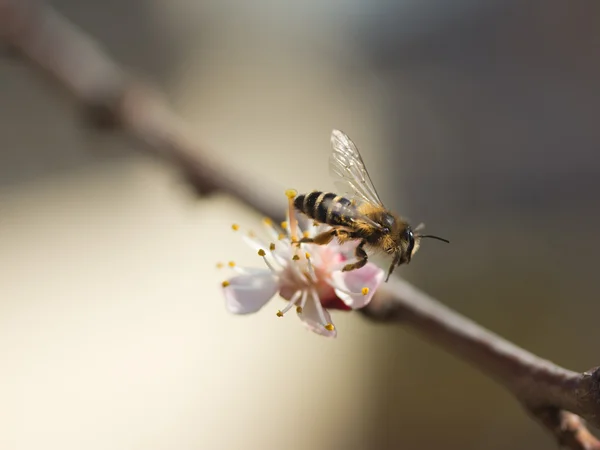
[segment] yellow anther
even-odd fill
[[[273,222],[269,217],[265,217],[264,219],[263,217],[263,223],[268,226],[272,226]]]
[[[285,229],[284,230],[288,228],[288,222],[284,221],[282,222],[281,223],[281,228]]]
[[[298,193],[295,189],[289,189],[285,191],[285,195],[290,199],[292,199],[296,197]]]
[[[223,268],[224,266],[224,264],[220,262],[216,264],[216,268],[219,269]]]
[[[238,231],[240,227],[238,224],[232,224],[231,228],[235,231]]]
[[[363,287],[361,291],[363,296],[364,296],[368,295],[369,291],[370,291],[368,287]]]
[[[276,314],[278,317],[283,317],[284,315],[282,311],[280,310],[278,310]]]
[[[329,331],[334,331],[335,329],[334,325],[331,323],[329,323],[325,325],[325,329],[327,329]]]
[[[224,288],[229,286],[230,284],[230,282],[226,280],[222,282],[222,287],[224,287]]]
[[[298,314],[302,313],[303,309],[301,306],[297,306],[296,309],[296,311]]]
[[[269,245],[270,251],[274,251],[276,247],[274,243],[270,243],[270,247]]]
[[[306,252],[305,255],[306,259],[310,259],[310,253]]]
[[[304,231],[303,233],[303,237],[307,238],[310,237],[310,232],[308,231]]]
[[[294,255],[292,258],[292,260],[297,261],[301,258],[297,255]]]
[[[319,227],[319,222],[315,221],[313,221],[313,226],[317,227],[318,225]]]
[[[281,240],[283,240],[286,236],[285,234],[281,233],[278,235],[278,239]]]
[[[258,252],[258,255],[262,257],[264,257],[266,254],[266,252],[262,249],[261,248]]]
[[[228,264],[228,266],[232,268],[236,266],[234,265],[236,265],[234,261],[230,261]]]

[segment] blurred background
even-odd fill
[[[286,187],[331,189],[327,165],[330,129],[341,128],[358,144],[385,203],[416,222],[426,222],[428,231],[451,239],[450,247],[430,240],[399,273],[448,305],[529,350],[574,370],[582,371],[600,363],[595,331],[600,307],[597,282],[600,218],[600,128],[597,123],[600,111],[600,6],[599,2],[430,0],[369,0],[281,2],[226,0],[56,0],[50,4],[105,46],[120,63],[161,87],[177,110],[195,128],[199,142],[216,156],[269,185]],[[334,314],[339,336],[331,341],[307,332],[293,315],[277,321],[274,302],[253,316],[235,317],[225,311],[218,283],[227,275],[214,269],[216,261],[261,264],[230,230],[232,221],[258,231],[261,217],[233,199],[221,195],[197,201],[173,169],[142,154],[118,133],[102,134],[89,128],[63,92],[18,59],[0,59],[0,358],[0,449],[316,449],[556,449],[556,444],[507,393],[470,366],[423,341],[409,329],[374,325],[357,314]]]

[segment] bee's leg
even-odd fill
[[[313,243],[319,245],[325,245],[329,243],[338,233],[338,229],[333,229],[326,231],[317,235],[313,238],[304,237],[296,243],[299,245],[302,243]]]
[[[388,282],[390,276],[398,264],[400,260],[400,256],[398,254],[393,260],[389,269],[385,282]]]
[[[368,260],[368,256],[366,252],[363,247],[367,243],[363,240],[357,247],[355,251],[355,256],[359,259],[355,263],[349,264],[343,267],[342,271],[349,271],[361,268],[366,264]]]

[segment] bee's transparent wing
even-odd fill
[[[333,130],[331,136],[332,152],[329,162],[330,172],[335,181],[335,185],[341,189],[343,194],[347,193],[359,201],[381,206],[383,205],[371,180],[361,156],[356,146],[345,133],[338,130]]]

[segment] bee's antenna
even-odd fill
[[[442,241],[446,243],[450,243],[450,241],[446,239],[437,236],[431,235],[419,235],[420,238],[429,238],[436,239]]]

